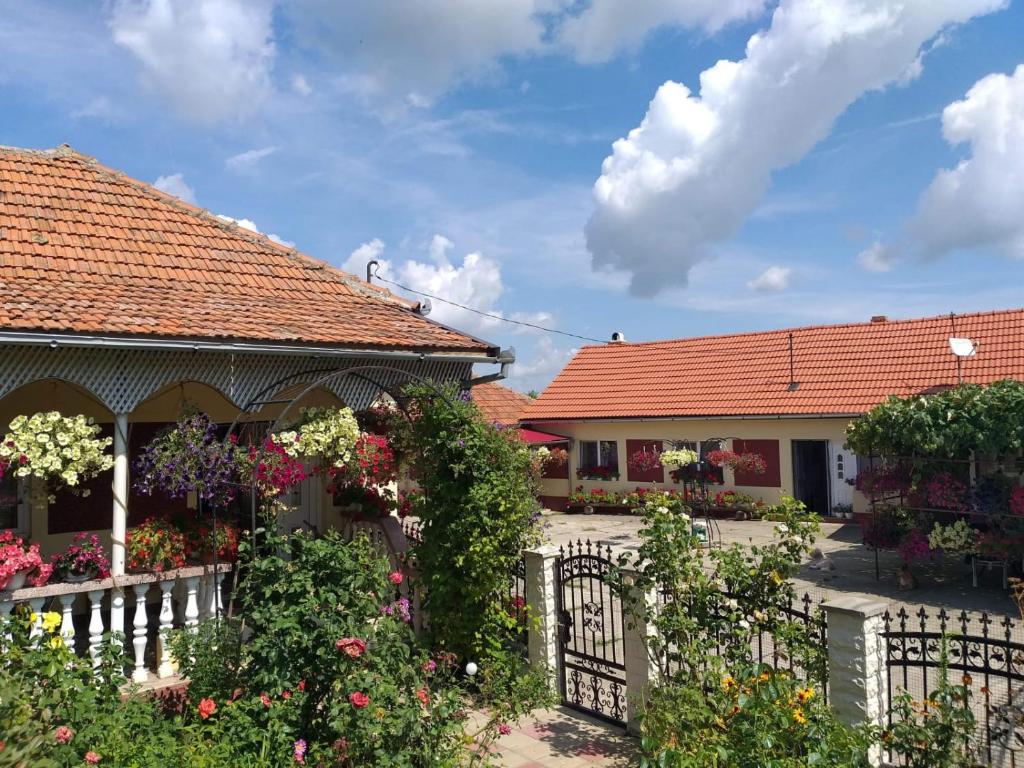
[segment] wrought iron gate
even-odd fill
[[[561,694],[565,705],[613,723],[625,724],[627,691],[625,678],[624,623],[621,601],[607,580],[612,564],[611,549],[577,541],[561,548],[557,571],[557,587],[559,618],[559,650],[561,661]]]

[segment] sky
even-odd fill
[[[636,341],[806,325],[1024,306],[1024,0],[256,0],[0,1],[0,144],[44,149],[64,143],[117,169],[359,275],[377,258],[380,277],[497,316],[564,332],[544,332],[434,301],[431,317],[518,352],[510,384],[520,390],[542,389],[581,345],[609,340],[614,331]]]

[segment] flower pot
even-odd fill
[[[60,572],[60,577],[63,582],[70,583],[81,583],[96,579],[98,575],[98,571],[95,569],[91,569],[83,573],[65,572]]]
[[[23,587],[27,579],[27,571],[20,571],[11,576],[5,588],[8,591],[14,591]]]
[[[585,505],[583,508],[583,513],[587,515],[590,515],[594,514],[594,507],[591,505]]]

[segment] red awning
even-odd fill
[[[522,441],[532,445],[540,445],[569,442],[569,438],[567,437],[544,432],[527,428],[519,428],[519,436]]]

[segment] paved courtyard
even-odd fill
[[[632,738],[624,737],[623,730],[568,709],[560,708],[536,712],[526,718],[508,735],[500,738],[497,744],[502,766],[509,768],[628,768],[638,764]]]
[[[875,552],[861,543],[860,527],[854,524],[823,523],[821,534],[816,544],[835,566],[834,570],[816,570],[805,565],[794,581],[800,593],[809,592],[813,598],[833,598],[847,595],[872,598],[917,610],[921,606],[949,611],[982,611],[1019,617],[1019,611],[1007,592],[1001,588],[1001,572],[980,572],[978,589],[972,586],[970,564],[944,555],[914,567],[919,586],[909,591],[897,588],[895,574],[900,562],[897,553],[890,551],[878,552],[881,579],[875,579]],[[556,513],[545,516],[550,543],[561,545],[578,539],[611,546],[614,551],[637,545],[641,518],[635,514],[593,515]],[[775,522],[718,520],[722,542],[765,543],[771,539]]]

